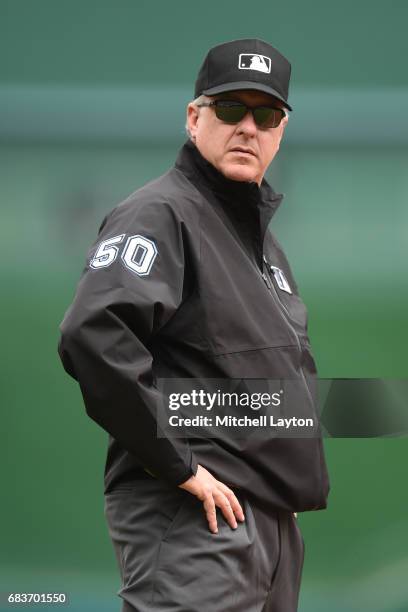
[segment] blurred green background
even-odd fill
[[[184,108],[191,98],[197,70],[208,47],[226,40],[253,36],[268,40],[288,57],[293,65],[290,101],[294,108],[281,150],[268,173],[268,180],[286,197],[272,224],[286,250],[309,310],[310,333],[321,377],[407,378],[408,127],[407,4],[405,0],[278,2],[212,2],[107,0],[0,0],[0,161],[2,329],[1,406],[2,411],[0,593],[15,591],[68,592],[70,612],[119,611],[119,578],[103,515],[102,481],[107,435],[86,417],[78,387],[63,371],[56,353],[58,326],[73,296],[87,250],[105,213],[131,192],[172,165],[184,138]],[[325,443],[332,484],[329,510],[298,517],[307,546],[299,612],[408,612],[407,438],[385,439],[328,439]],[[0,610],[12,609],[2,602]]]

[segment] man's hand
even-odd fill
[[[216,514],[216,507],[221,508],[223,514],[228,523],[234,529],[238,528],[236,518],[241,522],[245,520],[242,509],[233,491],[224,484],[212,476],[212,474],[199,464],[198,466],[197,473],[179,486],[195,496],[203,502],[204,508],[209,526],[210,530],[214,533],[218,533]]]

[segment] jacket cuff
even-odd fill
[[[192,476],[195,476],[197,472],[198,466],[198,464],[194,454],[190,451],[191,455],[188,469],[183,472],[175,479],[174,484],[178,485],[182,484],[186,481]]]
[[[163,474],[160,476],[159,474],[155,473],[146,467],[144,467],[144,471],[151,475],[152,477],[157,478],[161,478],[174,486],[178,486],[188,480],[191,476],[195,476],[197,472],[198,468],[198,464],[194,454],[189,450],[190,455],[190,459],[186,463],[188,467],[184,466],[184,468],[180,471],[176,471],[171,474]]]

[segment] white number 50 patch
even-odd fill
[[[157,254],[157,249],[154,242],[141,235],[129,236],[124,246],[121,256],[122,261],[127,268],[140,276],[145,276],[150,273],[154,260]],[[92,268],[97,269],[110,266],[117,258],[119,251],[118,245],[122,243],[126,234],[122,234],[99,243],[95,253],[90,262]]]

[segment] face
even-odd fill
[[[265,172],[278,150],[283,133],[288,120],[285,116],[277,128],[261,128],[256,125],[252,113],[248,112],[238,124],[233,125],[224,123],[217,118],[213,107],[197,107],[191,102],[187,108],[187,122],[191,137],[202,155],[226,177],[237,181],[256,182],[260,185]],[[250,106],[259,106],[263,105],[284,106],[272,96],[255,90],[244,90],[225,93],[210,98],[213,99],[231,99],[239,101]]]

